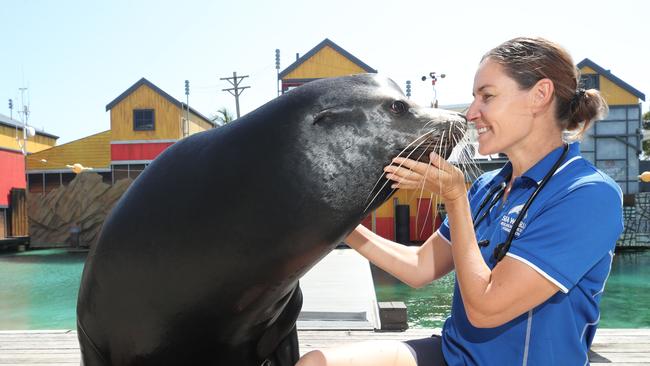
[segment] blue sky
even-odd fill
[[[191,83],[190,105],[207,116],[224,106],[234,113],[234,97],[220,90],[229,86],[220,77],[231,76],[234,70],[241,75],[251,75],[241,84],[251,86],[240,96],[242,114],[250,111],[276,96],[274,51],[280,48],[282,69],[327,37],[372,67],[387,75],[403,86],[406,80],[413,80],[413,99],[424,104],[430,102],[433,95],[430,82],[419,81],[421,76],[431,71],[448,74],[436,85],[440,104],[470,103],[473,76],[481,54],[505,40],[521,35],[546,37],[565,46],[577,62],[588,57],[650,97],[650,49],[648,45],[650,2],[639,0],[573,2],[569,1],[398,1],[260,1],[65,1],[8,0],[3,2],[0,26],[0,113],[8,115],[7,99],[12,98],[16,107],[20,105],[20,87],[28,87],[25,100],[31,108],[30,124],[60,137],[59,144],[109,129],[109,113],[104,110],[106,105],[143,76],[176,98],[184,101],[184,79]],[[643,111],[648,111],[648,103],[643,103]]]

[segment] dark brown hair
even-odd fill
[[[562,130],[574,131],[573,137],[580,138],[593,122],[606,116],[609,107],[597,89],[584,90],[579,88],[578,82],[580,74],[568,52],[558,44],[542,38],[533,38],[519,37],[507,41],[486,53],[481,60],[489,59],[501,65],[508,76],[517,82],[522,90],[531,89],[540,79],[548,78],[554,83],[556,108],[555,114]]]

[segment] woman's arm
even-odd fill
[[[496,327],[509,321],[542,303],[555,294],[559,288],[529,266],[517,260],[506,257],[491,271],[483,259],[476,241],[467,198],[463,196],[453,200],[446,201],[446,206],[453,244],[452,249],[457,278],[468,318],[475,327]]]
[[[374,264],[397,278],[412,287],[421,287],[453,270],[453,261],[451,257],[450,245],[435,232],[421,247],[408,247],[383,238],[364,227],[360,224],[348,237],[346,241],[349,245]]]
[[[513,319],[545,301],[558,291],[558,287],[529,266],[507,256],[491,271],[483,259],[476,241],[469,203],[466,192],[463,173],[438,155],[432,154],[430,164],[399,158],[394,161],[402,167],[392,166],[386,168],[388,178],[398,182],[397,186],[407,188],[417,188],[422,187],[443,197],[447,211],[452,240],[451,252],[458,282],[466,312],[471,323],[477,327],[496,327]]]

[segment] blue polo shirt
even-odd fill
[[[611,266],[616,241],[623,229],[621,189],[614,181],[580,156],[578,143],[573,143],[557,171],[533,202],[521,222],[507,255],[526,264],[557,286],[560,290],[547,301],[499,327],[484,329],[473,327],[467,317],[457,281],[455,285],[451,316],[444,323],[442,333],[444,357],[449,365],[588,365],[588,352],[600,318],[599,304]],[[549,154],[520,177],[515,179],[506,202],[496,204],[475,230],[477,241],[489,239],[489,246],[481,248],[483,259],[491,269],[496,265],[493,253],[496,246],[505,241],[520,210],[546,174],[561,156],[563,146]],[[473,216],[491,188],[505,181],[512,171],[512,164],[508,163],[500,170],[485,173],[473,184],[468,193]],[[448,223],[445,219],[438,232],[443,238],[452,243]]]

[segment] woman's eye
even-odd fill
[[[404,102],[400,101],[396,101],[394,102],[393,102],[390,108],[393,113],[397,114],[401,114],[407,111],[408,109],[407,105]]]
[[[484,94],[482,97],[483,100],[486,101],[492,98],[494,96],[489,94]]]

